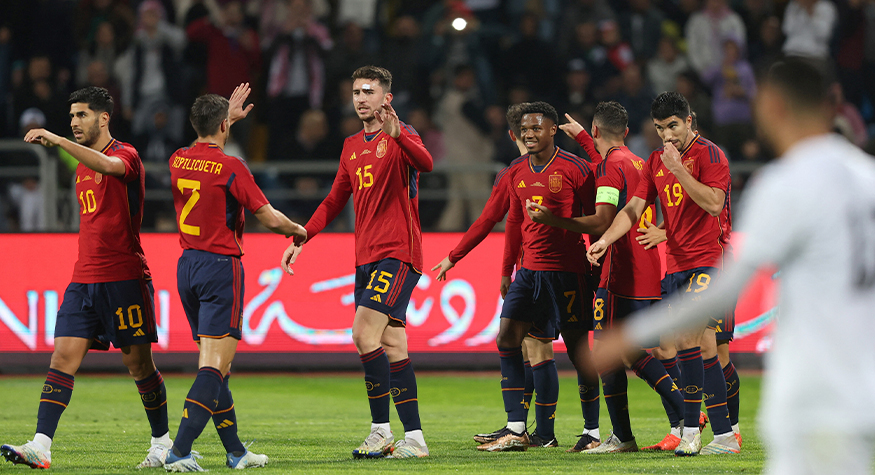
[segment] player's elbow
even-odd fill
[[[421,165],[420,171],[426,173],[430,172],[434,169],[434,165],[432,157],[429,155],[427,158]]]
[[[722,202],[718,204],[709,204],[705,209],[712,217],[716,217],[720,215],[723,209],[723,204]]]

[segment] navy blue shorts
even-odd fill
[[[588,289],[582,275],[572,272],[550,271],[536,271],[520,268],[509,288],[502,307],[501,317],[533,324],[528,335],[534,338],[544,340],[554,340],[558,338],[561,331],[572,330],[591,330],[592,314],[591,310],[592,294]]]
[[[54,337],[76,337],[94,340],[93,349],[109,350],[109,343],[118,348],[139,344],[158,342],[154,308],[154,291],[151,281],[138,279],[122,281],[90,284],[70,283],[65,291],[62,303],[57,315]]]
[[[382,313],[406,326],[406,311],[413,290],[418,282],[421,275],[409,264],[393,258],[388,258],[356,267],[354,297],[355,295],[356,308],[363,306]]]
[[[221,338],[229,336],[239,340],[241,336],[244,284],[244,271],[239,257],[222,255],[205,251],[186,249],[178,260],[177,273],[177,286],[181,301],[189,323],[194,341],[199,341],[201,337],[212,338]]]
[[[627,317],[635,312],[649,308],[654,303],[660,300],[648,299],[631,299],[617,296],[603,288],[599,288],[596,292],[593,307],[593,336],[597,339],[602,336],[602,331],[612,328],[622,322]]]
[[[714,279],[720,275],[721,271],[714,267],[701,267],[666,275],[661,284],[662,293],[663,297],[669,296],[675,293],[684,293],[684,300],[692,301],[698,300],[698,296],[709,289]],[[734,309],[723,314],[717,315],[710,315],[710,321],[707,327],[716,330],[716,341],[732,341],[734,333]]]

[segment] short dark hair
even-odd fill
[[[521,104],[520,119],[527,114],[541,114],[546,118],[548,118],[558,125],[559,120],[558,115],[554,107],[547,103],[542,101],[525,103]]]
[[[388,70],[384,68],[371,65],[367,65],[359,68],[354,71],[351,77],[353,80],[359,79],[378,80],[385,94],[391,92],[392,76]]]
[[[690,115],[690,107],[688,102],[684,96],[678,92],[672,91],[660,93],[653,102],[651,106],[651,118],[657,120],[664,120],[672,116],[676,116],[684,120]]]
[[[628,123],[628,114],[626,110],[622,105],[615,101],[605,101],[598,104],[595,109],[593,118],[599,128],[610,135],[618,137],[624,137]]]
[[[75,91],[69,96],[68,105],[79,103],[86,103],[90,109],[99,113],[107,112],[111,118],[114,107],[114,102],[112,97],[107,89],[100,87],[90,86]]]
[[[518,137],[520,136],[520,125],[522,117],[522,108],[529,103],[520,103],[518,104],[513,104],[508,107],[506,114],[506,119],[509,125],[511,131]]]
[[[216,134],[219,130],[221,123],[228,118],[229,108],[229,101],[223,97],[215,94],[206,94],[197,98],[191,108],[190,115],[190,121],[194,129],[199,137],[206,137]]]
[[[790,103],[795,106],[800,106],[805,109],[812,110],[822,107],[828,98],[828,85],[825,75],[814,65],[809,61],[799,58],[787,58],[772,65],[764,79],[765,83],[775,88],[788,98]]]
[[[695,111],[691,110],[690,112],[691,120],[691,124],[690,129],[694,131],[697,131],[698,127],[697,119],[697,115]]]

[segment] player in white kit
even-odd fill
[[[764,168],[746,192],[737,230],[746,236],[733,266],[728,269],[710,296],[668,314],[662,306],[632,319],[620,334],[614,335],[614,351],[693,323],[704,315],[734,306],[738,293],[759,268],[770,265],[780,269],[779,315],[771,351],[766,356],[766,369],[760,415],[761,429],[767,445],[767,474],[872,474],[875,421],[875,317],[875,159],[832,132],[832,114],[826,102],[826,83],[818,70],[801,60],[789,59],[774,65],[762,82],[756,102],[757,121],[762,134],[782,157]]]

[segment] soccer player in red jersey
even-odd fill
[[[371,431],[363,443],[352,452],[355,458],[376,458],[391,454],[393,458],[423,457],[428,455],[419,416],[415,375],[407,352],[406,311],[410,296],[421,274],[422,264],[421,233],[418,206],[418,173],[432,171],[433,159],[412,127],[400,121],[391,104],[391,72],[381,67],[363,66],[353,73],[353,102],[364,129],[345,139],[338,171],[331,191],[305,226],[308,238],[312,239],[339,215],[352,194],[355,214],[356,267],[355,290],[356,310],[351,335],[364,367],[366,387],[372,418]],[[405,438],[394,444],[389,422],[389,398],[391,394],[405,431]],[[290,273],[297,251],[294,243],[283,254],[282,267]],[[296,237],[296,244],[305,241]]]
[[[590,153],[597,152],[598,156],[591,157],[596,166],[596,217],[603,221],[605,227],[612,222],[618,209],[622,209],[633,196],[638,186],[645,163],[625,146],[624,139],[628,131],[628,115],[623,106],[615,102],[601,102],[595,109],[591,137],[579,124],[566,114],[569,124],[563,124],[562,129]],[[594,352],[599,350],[602,331],[614,326],[634,311],[648,307],[660,298],[660,262],[656,250],[646,250],[634,241],[637,231],[630,230],[610,247],[602,266],[601,278],[593,310]],[[633,452],[638,450],[631,428],[627,395],[627,381],[625,367],[601,373],[606,405],[614,428],[612,436],[599,446],[584,453],[608,453]],[[662,364],[642,350],[624,356],[623,362],[673,405],[675,415],[681,413],[683,400],[679,390],[667,374]],[[555,216],[548,207],[530,202],[525,210],[533,221],[563,228],[573,232],[586,232],[585,222],[592,217],[572,218],[560,218]],[[646,208],[641,220],[651,219],[655,211],[652,205]],[[670,423],[680,436],[680,422],[676,416]]]
[[[154,312],[153,286],[139,238],[145,186],[143,165],[137,152],[131,145],[113,139],[108,130],[114,102],[106,88],[88,87],[75,91],[69,98],[71,126],[76,143],[44,129],[33,129],[23,137],[26,142],[61,148],[79,161],[76,171],[76,192],[80,206],[79,252],[71,280],[58,311],[52,359],[39,404],[37,430],[33,440],[22,446],[3,445],[0,450],[7,460],[37,468],[48,468],[51,464],[51,445],[60,417],[70,401],[74,385],[74,376],[89,349],[108,349],[110,344],[121,349],[123,362],[136,382],[151,427],[152,443],[146,458],[138,467],[157,467],[163,465],[163,457],[170,445],[164,382],[152,359],[151,342],[158,342]]]
[[[569,355],[587,387],[595,389],[594,407],[596,415],[588,414],[587,424],[597,423],[598,376],[588,368],[588,347],[586,339],[591,321],[590,307],[591,293],[580,276],[588,267],[581,257],[585,249],[578,235],[523,219],[523,203],[528,199],[554,206],[560,215],[575,216],[594,213],[594,178],[589,164],[580,158],[556,147],[554,141],[558,119],[555,108],[541,101],[523,106],[520,134],[528,153],[513,162],[497,181],[507,187],[509,217],[507,222],[505,254],[502,270],[503,280],[509,284],[502,310],[499,333],[496,339],[501,359],[502,391],[508,423],[493,441],[479,446],[477,450],[492,451],[525,450],[531,442],[525,428],[526,411],[523,398],[525,378],[524,362],[521,347],[525,336],[530,334],[548,346],[561,333],[569,349]],[[554,441],[553,424],[558,392],[549,380],[556,377],[554,360],[529,352],[536,392],[536,415],[539,436],[547,441]],[[522,263],[513,282],[509,281],[521,247],[524,251]]]
[[[191,109],[190,120],[199,137],[193,146],[180,149],[171,156],[169,164],[182,253],[177,266],[177,282],[180,298],[200,353],[198,374],[185,400],[183,415],[171,452],[166,456],[165,469],[179,472],[202,471],[190,447],[212,417],[225,450],[227,467],[237,469],[265,466],[268,456],[249,451],[241,442],[237,434],[237,420],[229,384],[230,368],[240,339],[244,290],[244,273],[241,261],[245,207],[265,226],[275,233],[305,239],[306,231],[270,205],[243,160],[225,154],[224,149],[232,123],[245,117],[253,106],[242,107],[250,91],[248,82],[237,87],[229,100],[214,94],[198,97]]]
[[[617,216],[602,238],[593,244],[588,252],[590,262],[597,263],[609,246],[625,235],[640,219],[646,207],[659,196],[668,238],[666,250],[667,273],[662,283],[662,294],[669,295],[679,291],[692,301],[702,292],[707,291],[711,281],[722,269],[731,222],[729,198],[731,184],[728,163],[721,150],[712,143],[692,131],[689,105],[683,96],[675,92],[666,92],[656,97],[651,108],[651,117],[666,147],[651,154],[635,196]],[[681,383],[684,393],[684,426],[682,439],[675,451],[675,455],[738,453],[739,447],[731,426],[727,407],[725,377],[718,364],[716,332],[722,330],[726,316],[715,315],[709,328],[679,333],[676,339],[681,369]],[[704,389],[715,439],[702,449],[698,416]]]

